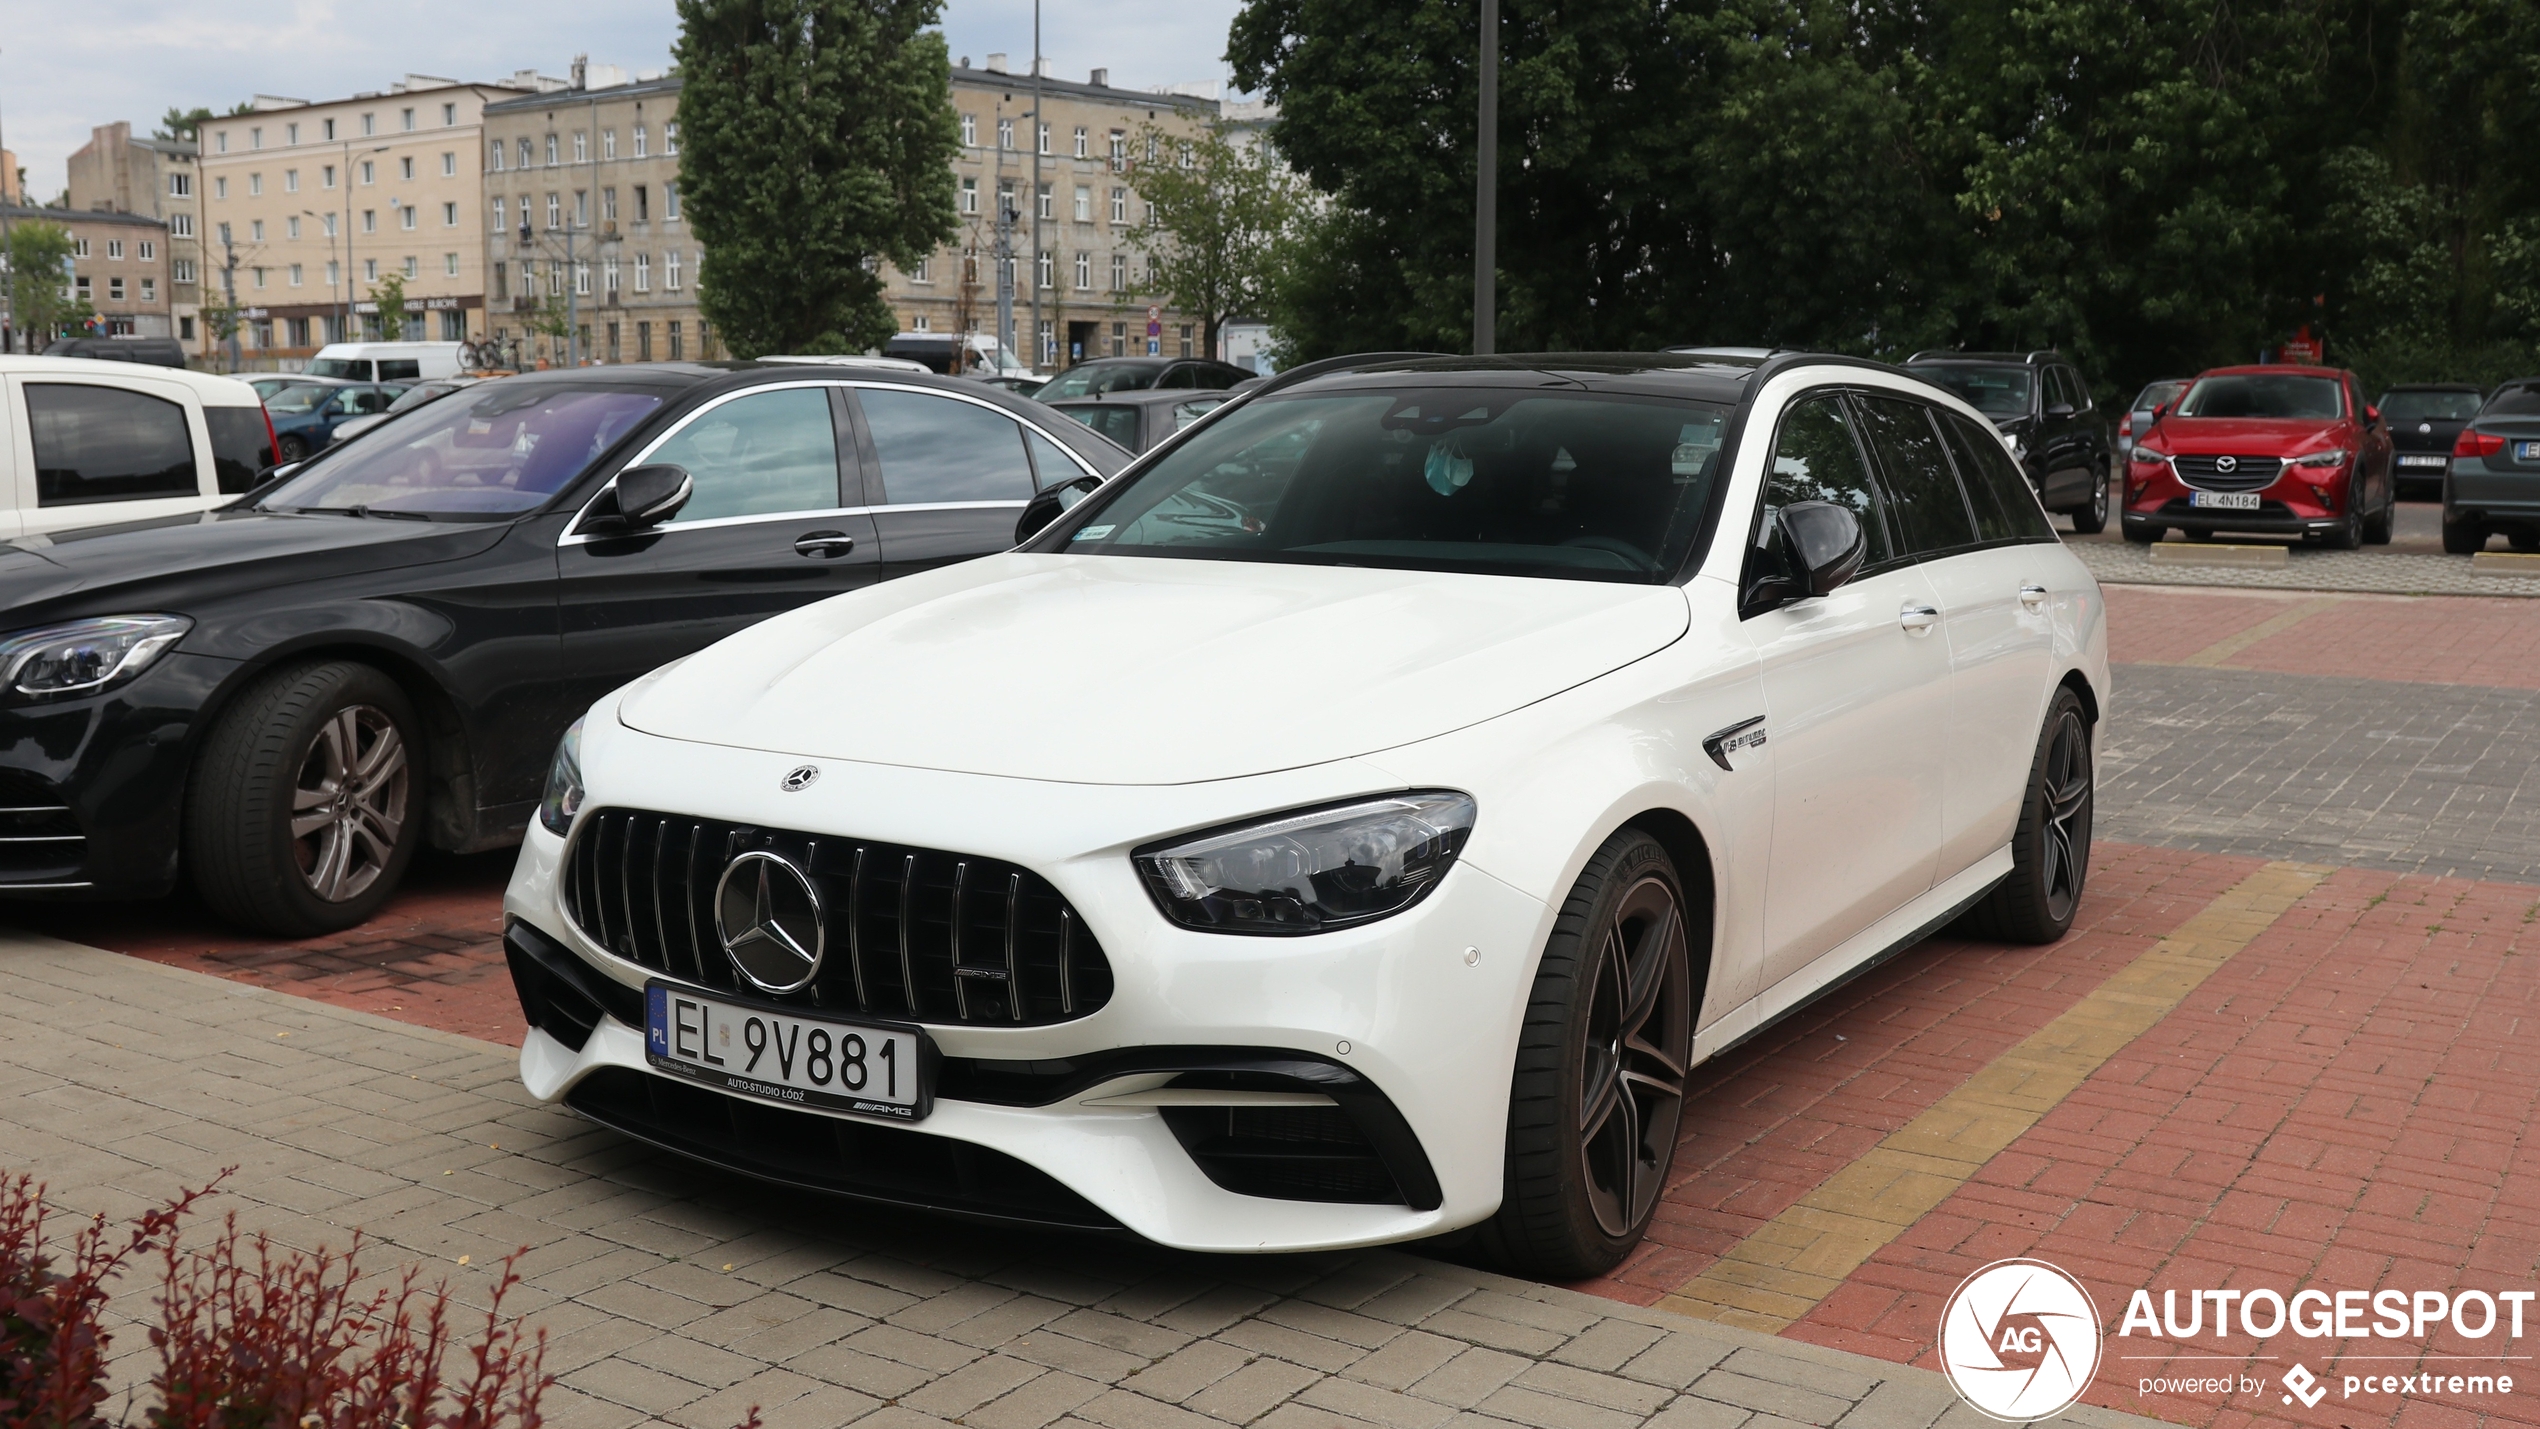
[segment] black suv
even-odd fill
[[[2068,513],[2078,534],[2102,532],[2109,518],[2112,451],[2109,435],[2096,413],[2089,386],[2060,352],[2050,349],[2025,352],[1920,351],[1907,360],[1917,374],[1951,391],[1989,418],[2007,439],[2046,509]]]

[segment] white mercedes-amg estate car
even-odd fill
[[[528,1022],[526,1086],[624,1134],[752,1176],[876,1201],[1136,1235],[1199,1251],[1274,1251],[1398,1242],[1475,1226],[1502,1263],[1543,1276],[1583,1276],[1613,1266],[1646,1230],[1676,1150],[1691,1067],[1953,919],[1984,937],[2044,943],[2068,929],[2087,874],[2096,733],[2109,693],[2104,603],[1983,415],[1907,370],[1829,356],[1699,353],[1348,359],[1298,370],[1243,393],[1106,482],[1044,492],[1023,511],[1015,550],[922,572],[773,617],[603,698],[564,741],[507,897],[507,947]],[[676,470],[643,476],[644,502],[676,500]]]

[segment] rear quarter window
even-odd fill
[[[73,383],[28,383],[24,388],[41,508],[115,501],[190,496],[199,493],[196,463],[182,404],[118,387]]]
[[[274,454],[265,417],[260,407],[205,407],[204,412],[210,438],[219,490],[226,494],[244,493],[254,485],[256,475],[274,464]]]

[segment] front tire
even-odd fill
[[[2323,534],[2321,544],[2329,550],[2351,551],[2361,548],[2365,534],[2364,519],[2359,511],[2350,510],[2347,516],[2338,526]]]
[[[2363,542],[2372,545],[2387,545],[2393,540],[2396,510],[2395,487],[2394,495],[2377,514],[2365,521],[2362,533]]]
[[[288,434],[279,438],[277,445],[278,463],[286,464],[305,461],[309,454],[308,442],[298,434]]]
[[[2086,882],[2095,791],[2089,727],[2078,696],[2068,687],[2059,689],[2049,708],[2029,777],[2013,842],[2014,870],[1965,916],[1965,929],[1976,936],[2011,942],[2038,944],[2055,942],[2071,928]]]
[[[1519,1044],[1510,1104],[1504,1203],[1483,1236],[1498,1260],[1517,1273],[1560,1281],[1599,1275],[1619,1264],[1646,1232],[1673,1161],[1700,992],[1693,985],[1692,939],[1708,936],[1708,920],[1689,917],[1681,881],[1665,850],[1645,833],[1625,829],[1599,847],[1566,899],[1539,965]]]
[[[196,889],[217,914],[241,927],[281,937],[307,937],[351,927],[367,919],[398,886],[420,839],[423,784],[415,764],[420,723],[404,690],[376,669],[358,663],[333,661],[282,668],[242,694],[205,739],[188,802],[184,853]]]
[[[2093,535],[2104,531],[2110,512],[2109,480],[2107,471],[2096,472],[2093,496],[2089,504],[2070,513],[2075,533],[2083,535]]]

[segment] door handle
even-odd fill
[[[2034,584],[2027,584],[2020,587],[2019,598],[2022,604],[2033,611],[2043,606],[2048,599],[2049,593],[2044,587]]]
[[[845,533],[836,531],[814,531],[800,536],[793,544],[793,551],[802,556],[830,559],[849,554],[854,548],[854,539]]]
[[[1908,633],[1919,636],[1928,635],[1929,631],[1939,622],[1939,612],[1933,606],[1906,604],[1900,612],[1900,624]]]

